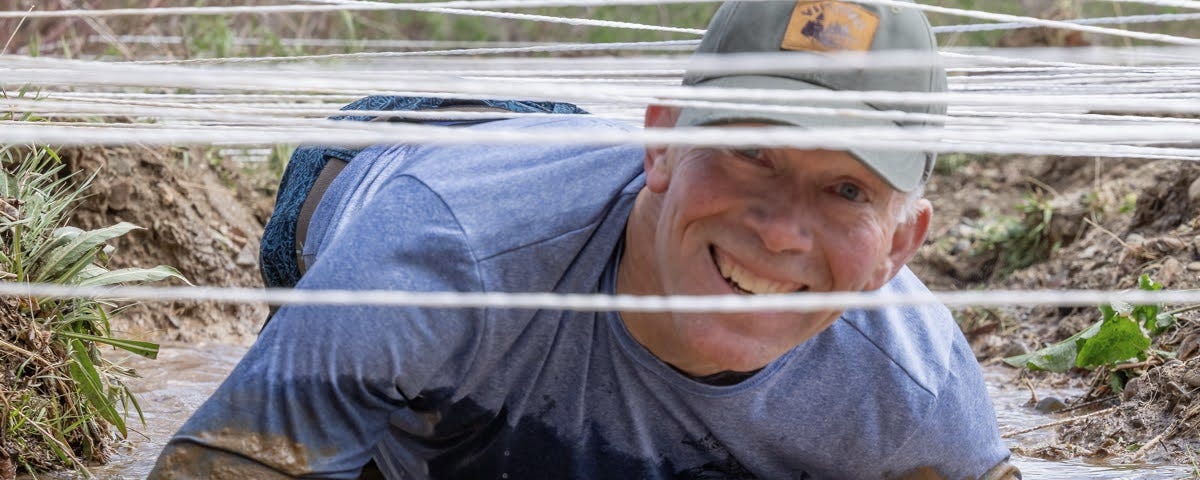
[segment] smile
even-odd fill
[[[762,277],[754,273],[749,269],[738,263],[714,246],[709,249],[720,274],[735,293],[742,294],[774,294],[800,292],[808,289],[807,285],[791,282],[780,281]]]

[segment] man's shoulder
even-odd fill
[[[842,335],[853,337],[859,354],[876,358],[909,379],[922,389],[936,396],[948,375],[955,372],[965,375],[979,368],[969,347],[949,310],[941,304],[898,306],[875,309],[849,309],[839,322]],[[924,284],[906,267],[879,291],[886,294],[914,294],[929,293]]]
[[[415,145],[405,154],[412,163],[405,173],[418,179],[437,195],[452,213],[480,259],[585,229],[601,221],[617,198],[639,191],[644,148],[639,145],[564,145]],[[571,130],[594,131],[608,130],[631,131],[633,126],[583,115],[515,119],[491,122],[465,128],[489,130],[515,129],[556,131]]]

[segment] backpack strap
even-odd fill
[[[324,194],[338,174],[348,165],[347,161],[334,157],[329,157],[305,199],[298,214],[296,225],[295,240],[296,261],[301,275],[306,271],[308,266],[304,260],[303,253],[309,225],[312,217]]]

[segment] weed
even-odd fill
[[[962,153],[951,153],[947,154],[939,155],[935,167],[935,173],[942,175],[950,175],[960,170],[970,164],[982,161],[988,157],[982,155]]]
[[[1175,326],[1176,318],[1171,312],[1162,312],[1162,305],[1130,305],[1123,302],[1100,306],[1101,318],[1098,322],[1062,341],[1028,354],[1005,358],[1005,362],[1013,366],[1045,371],[1064,372],[1072,368],[1092,370],[1109,367],[1109,384],[1114,392],[1120,392],[1128,380],[1137,374],[1134,369],[1113,369],[1119,365],[1147,360],[1149,355],[1158,353],[1151,350],[1152,338]],[[1163,286],[1144,274],[1138,278],[1138,289],[1148,291],[1161,290]]]
[[[1119,210],[1120,214],[1128,214],[1133,213],[1136,209],[1137,202],[1138,198],[1137,194],[1132,192],[1125,195],[1122,199]]]
[[[988,255],[995,255],[996,261],[995,270],[1001,275],[1006,275],[1050,257],[1059,246],[1057,242],[1053,242],[1048,235],[1048,229],[1054,214],[1054,209],[1048,199],[1029,194],[1017,208],[1022,217],[1000,216],[979,226],[979,237],[974,241],[971,256]]]

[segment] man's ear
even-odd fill
[[[646,108],[645,115],[645,128],[673,128],[675,125],[680,113],[680,109],[676,107],[657,105],[650,105]]]
[[[892,239],[891,249],[877,273],[876,283],[871,286],[870,290],[878,289],[893,278],[898,272],[915,254],[924,241],[927,234],[932,214],[932,205],[927,199],[921,198],[911,207],[915,209],[911,216],[907,217],[907,221],[898,225]]]
[[[659,193],[665,192],[669,182],[671,165],[667,160],[668,145],[647,145],[644,162],[644,169],[647,175],[647,186],[652,192]],[[679,115],[679,108],[656,105],[651,105],[646,108],[645,119],[645,128],[673,128]]]

